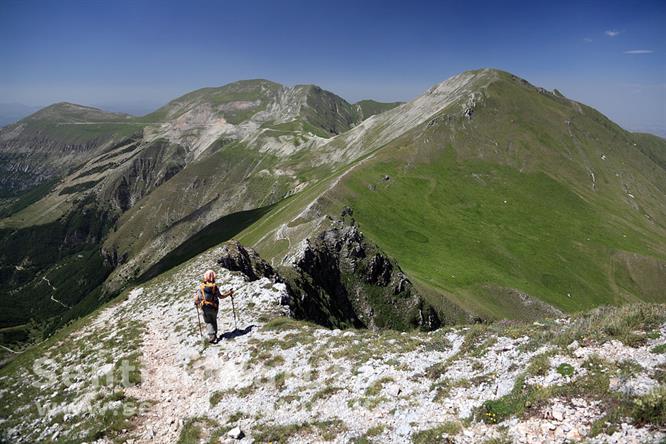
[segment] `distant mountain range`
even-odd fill
[[[17,122],[42,108],[41,106],[30,106],[19,103],[0,103],[0,127],[6,126]],[[137,116],[145,115],[153,111],[156,107],[140,102],[123,102],[121,103],[110,103],[95,105],[92,106],[111,112],[121,112]]]
[[[637,126],[629,128],[631,131],[652,134],[658,136],[662,138],[666,138],[666,126],[659,126],[653,125],[655,126]]]
[[[2,127],[14,123],[23,118],[37,111],[40,107],[29,106],[19,103],[0,103],[0,127]]]
[[[87,312],[131,283],[154,277],[232,236],[254,249],[276,270],[289,265],[343,218],[356,225],[382,259],[363,260],[374,281],[381,282],[381,266],[401,270],[387,274],[392,279],[406,279],[442,322],[506,318],[535,319],[548,314],[585,310],[598,305],[639,301],[666,302],[666,140],[654,136],[627,132],[591,108],[503,71],[487,69],[464,72],[436,85],[409,103],[382,103],[366,100],[353,104],[314,85],[285,86],[266,80],[249,80],[193,91],[140,118],[68,103],[54,104],[0,130],[0,231],[1,261],[0,327],[24,326],[33,318],[48,329]],[[324,288],[313,292],[322,297],[362,285]],[[338,278],[363,280],[357,271]],[[342,263],[352,268],[357,260],[347,257]],[[336,250],[339,244],[327,242],[326,248]]]

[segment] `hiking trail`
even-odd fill
[[[621,427],[590,436],[594,423],[604,417],[606,406],[585,396],[552,396],[530,410],[528,414],[504,418],[496,424],[479,416],[483,403],[512,395],[517,380],[529,387],[557,388],[597,374],[590,363],[607,366],[599,375],[609,378],[609,391],[635,396],[647,394],[659,386],[659,373],[666,364],[666,354],[650,351],[666,344],[666,324],[650,338],[633,347],[617,341],[573,343],[565,349],[534,335],[544,324],[528,325],[532,330],[493,330],[482,326],[445,328],[432,332],[333,330],[283,317],[289,310],[279,302],[287,295],[284,285],[264,278],[249,283],[241,276],[214,266],[221,253],[219,246],[124,294],[81,327],[55,341],[43,354],[65,373],[78,375],[68,386],[62,377],[51,380],[4,376],[0,379],[1,395],[12,400],[11,412],[3,422],[14,443],[63,440],[95,442],[175,443],[182,434],[198,434],[201,442],[276,442],[301,443],[324,442],[346,443],[363,437],[384,443],[403,443],[418,439],[454,439],[456,443],[475,443],[494,438],[520,443],[544,443],[586,440],[590,443],[655,443],[666,437],[665,432],[622,422]],[[230,299],[220,301],[219,334],[229,337],[212,346],[200,337],[192,295],[205,269],[216,269],[221,292],[234,288],[240,330],[233,336],[233,318]],[[127,387],[93,384],[90,379],[115,371],[124,359],[139,365],[142,379]],[[127,422],[114,426],[103,411],[118,411],[128,405],[142,406]],[[239,441],[226,435],[233,427],[239,427],[247,436]],[[634,369],[630,375],[616,372],[629,361]],[[569,319],[551,321],[553,329],[568,325]],[[37,405],[45,414],[35,417],[29,407]],[[539,372],[531,370],[538,360],[544,361]]]

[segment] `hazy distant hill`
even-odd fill
[[[36,111],[40,108],[38,107],[30,106],[19,103],[0,103],[0,127],[2,127],[11,124]]]

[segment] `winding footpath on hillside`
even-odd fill
[[[240,442],[376,442],[380,443],[433,442],[479,443],[484,441],[534,443],[568,442],[655,443],[666,437],[654,424],[641,424],[628,417],[605,417],[610,407],[603,402],[613,396],[647,396],[664,381],[666,354],[657,351],[666,343],[666,324],[651,329],[633,348],[616,340],[598,341],[582,339],[563,346],[554,344],[553,328],[566,330],[572,321],[566,319],[535,324],[458,327],[428,333],[354,330],[331,330],[287,318],[288,309],[279,303],[286,293],[284,285],[263,279],[247,283],[242,276],[221,270],[221,289],[234,288],[240,324],[234,338],[230,300],[221,301],[220,330],[229,336],[216,345],[208,345],[201,339],[191,296],[200,275],[215,265],[220,249],[214,249],[128,293],[90,319],[56,336],[43,350],[41,368],[54,368],[59,376],[51,380],[29,367],[18,364],[2,372],[0,393],[4,404],[0,426],[10,442],[55,442],[62,441],[149,443],[172,443],[186,435],[195,442],[235,442],[226,432],[238,426],[246,435]],[[141,381],[130,375],[128,388],[121,383],[122,362],[140,366]]]
[[[66,308],[72,308],[70,307],[54,297],[54,293],[58,290],[54,287],[50,281],[46,276],[42,276],[42,280],[45,281],[52,291],[50,298],[52,301],[57,303]]]

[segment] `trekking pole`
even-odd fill
[[[200,336],[203,337],[202,329],[200,320],[200,316],[199,311],[197,306],[195,304],[195,309],[197,313],[198,324],[200,332]]]
[[[235,307],[234,299],[233,294],[233,289],[231,295],[232,308],[234,319],[235,330],[237,330],[237,317]]]

